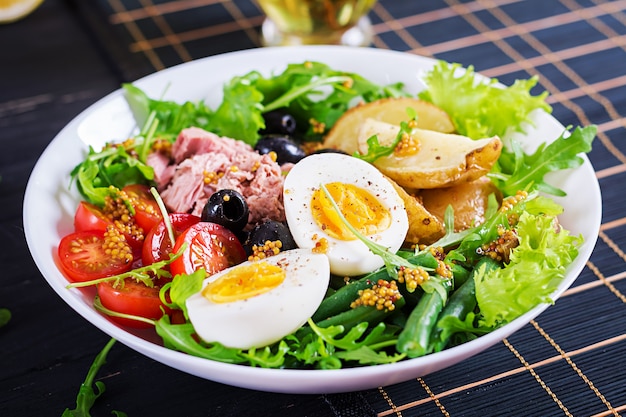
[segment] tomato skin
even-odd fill
[[[160,286],[149,287],[144,284],[133,279],[126,279],[123,286],[114,287],[112,282],[102,282],[97,285],[97,292],[101,302],[104,307],[115,312],[143,317],[154,320],[160,319],[169,309],[164,306],[159,297]],[[108,316],[111,320],[121,325],[136,328],[149,328],[153,327],[152,325],[141,321],[113,316]]]
[[[186,229],[177,239],[172,252],[177,252],[185,243],[187,246],[182,254],[170,264],[170,269],[173,276],[181,274],[190,274],[201,268],[205,269],[207,274],[211,275],[224,269],[242,262],[246,259],[246,252],[235,234],[225,227],[214,223],[206,222],[200,222]]]
[[[143,229],[145,234],[149,231],[158,223],[162,220],[162,216],[159,207],[148,186],[139,184],[126,185],[122,190],[131,198],[133,207],[135,212],[134,218],[137,225]]]
[[[165,223],[162,219],[146,235],[142,250],[142,261],[144,265],[149,265],[167,258],[172,251],[172,247]],[[171,213],[169,216],[175,239],[187,229],[200,221],[200,217],[191,214],[183,213]]]
[[[62,238],[58,247],[58,254],[63,272],[70,281],[77,282],[83,282],[114,275],[129,271],[133,266],[132,262],[127,262],[121,259],[112,258],[106,254],[103,248],[104,238],[104,231],[82,231],[72,233]]]
[[[99,207],[85,201],[81,201],[78,206],[74,218],[74,227],[76,232],[87,231],[106,231],[108,225],[113,225],[111,219],[106,216]]]
[[[76,232],[89,231],[100,231],[105,232],[109,226],[115,226],[114,221],[106,215],[104,213],[99,207],[85,201],[81,201],[78,206],[74,218],[74,227]],[[124,232],[124,234],[128,243],[133,249],[134,256],[139,259],[143,243],[143,238],[138,238],[130,233]]]

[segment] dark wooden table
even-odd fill
[[[539,74],[541,87],[550,92],[555,117],[565,125],[598,124],[598,136],[590,156],[602,188],[603,220],[597,247],[581,276],[556,304],[513,336],[481,354],[448,369],[400,384],[354,393],[330,395],[283,395],[241,389],[203,380],[162,365],[117,343],[97,377],[107,388],[92,411],[94,416],[111,415],[111,410],[122,410],[130,416],[505,416],[618,416],[626,411],[626,197],[626,1],[577,0],[429,1],[380,0],[371,14],[375,32],[374,46],[460,62],[507,84],[518,78]],[[257,47],[262,14],[252,0],[89,0],[45,0],[42,6],[26,19],[0,27],[0,256],[0,308],[10,309],[12,320],[0,330],[0,416],[59,416],[66,407],[73,407],[78,389],[95,356],[110,339],[69,308],[48,286],[31,259],[23,234],[22,201],[29,174],[43,150],[65,124],[96,100],[119,87],[121,83],[179,63],[224,52]]]

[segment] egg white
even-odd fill
[[[303,325],[314,313],[323,299],[327,290],[330,276],[328,258],[305,249],[293,249],[262,260],[271,264],[280,266],[286,271],[286,278],[280,285],[265,293],[242,300],[225,303],[215,303],[209,300],[199,292],[189,297],[186,302],[189,318],[198,336],[206,342],[218,342],[228,347],[243,349],[258,348],[269,345],[292,333]],[[234,266],[211,276],[204,281],[203,287],[230,271]],[[249,264],[253,261],[245,261],[242,265]]]
[[[364,274],[383,266],[384,262],[381,257],[372,253],[363,242],[357,239],[346,241],[335,238],[327,234],[316,222],[310,207],[312,195],[323,184],[338,182],[355,185],[367,190],[381,202],[391,213],[392,219],[390,227],[381,232],[366,236],[371,240],[395,252],[402,246],[408,230],[408,218],[403,201],[389,181],[372,165],[358,158],[338,153],[325,153],[311,155],[303,159],[292,167],[285,179],[283,193],[286,219],[296,244],[301,248],[314,248],[321,238],[325,238],[329,244],[325,254],[329,257],[331,273],[342,276],[352,276]]]

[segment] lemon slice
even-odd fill
[[[0,23],[8,23],[16,21],[26,16],[32,12],[41,4],[43,0],[0,0]]]

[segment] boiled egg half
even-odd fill
[[[306,248],[326,254],[329,259],[331,273],[341,276],[353,276],[368,273],[384,265],[383,259],[369,250],[367,246],[350,231],[323,189],[322,184],[327,189],[345,219],[363,235],[393,252],[397,251],[403,243],[408,230],[408,218],[403,201],[391,183],[372,165],[358,158],[338,153],[321,153],[308,156],[294,165],[285,178],[283,193],[286,219],[295,241],[300,248]]]
[[[272,344],[300,328],[313,314],[319,306],[327,290],[330,275],[328,259],[323,255],[314,253],[305,249],[294,249],[257,261],[247,261],[212,275],[204,281],[202,290],[188,298],[186,303],[189,319],[199,337],[207,342],[218,342],[227,347],[243,349],[258,348]]]

